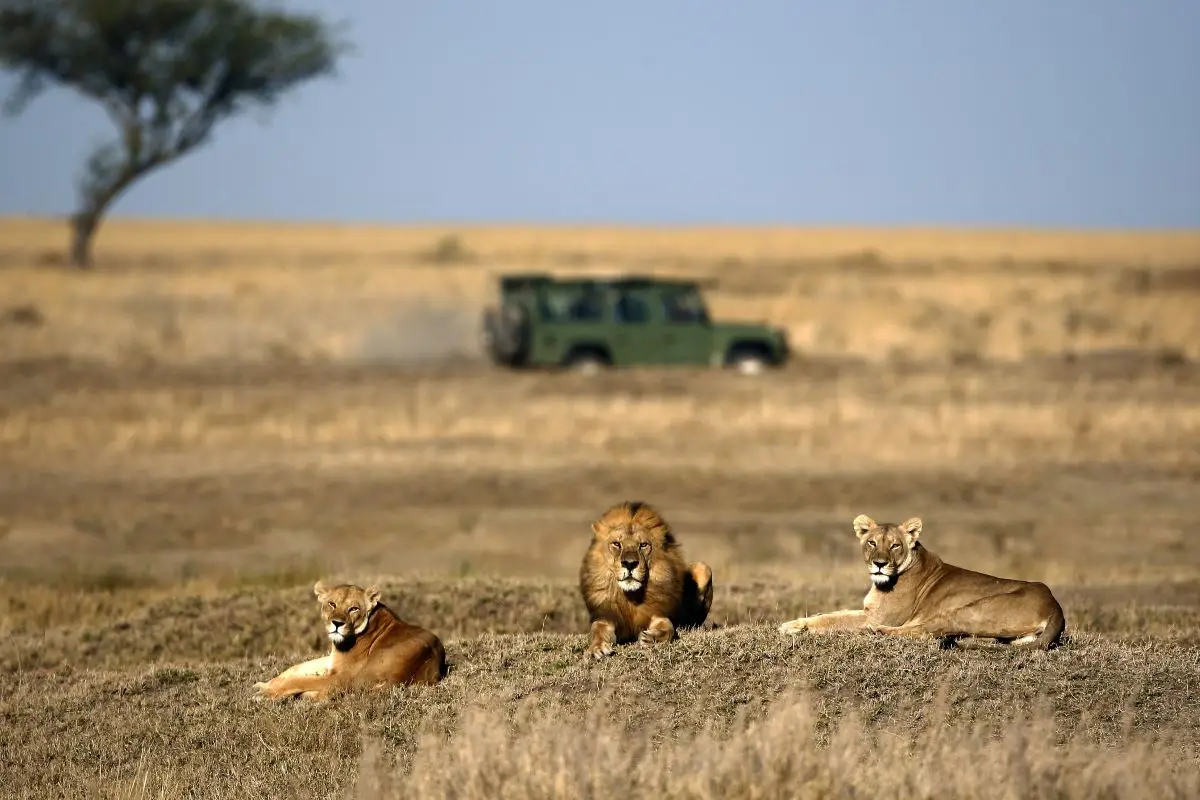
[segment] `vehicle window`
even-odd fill
[[[636,295],[628,293],[622,293],[616,304],[616,318],[618,322],[626,324],[640,324],[648,322],[650,318],[650,310],[648,304],[641,298]]]
[[[542,293],[538,304],[541,318],[551,323],[591,323],[605,319],[605,301],[604,296],[599,289],[591,288],[581,289],[577,287],[548,287]]]
[[[604,320],[604,298],[600,291],[593,289],[585,289],[574,298],[570,310],[570,320],[578,322],[592,322]]]
[[[600,291],[594,288],[582,289],[575,287],[549,287],[543,292],[539,306],[541,317],[548,322],[593,322],[603,320],[605,313],[604,297]]]
[[[570,316],[572,296],[568,291],[561,289],[549,288],[542,294],[539,306],[540,316],[545,320],[551,322],[562,322],[567,320]]]
[[[694,290],[681,291],[664,293],[661,297],[665,317],[669,322],[678,323],[708,323],[707,311],[703,300],[698,291]]]

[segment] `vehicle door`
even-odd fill
[[[663,329],[660,316],[654,313],[653,295],[644,288],[617,285],[614,289],[615,294],[613,303],[614,321],[611,338],[611,349],[614,365],[627,365],[663,363],[662,344]]]
[[[533,339],[534,357],[539,364],[557,364],[576,346],[582,344],[595,345],[604,343],[607,327],[607,303],[603,292],[599,287],[589,283],[561,283],[545,286],[539,296],[538,320]]]
[[[667,363],[703,365],[709,364],[712,353],[712,335],[709,317],[703,298],[697,288],[688,286],[661,288],[658,293],[658,310],[662,320],[661,326],[662,330],[661,346]]]

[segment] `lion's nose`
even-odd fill
[[[637,567],[638,563],[637,559],[633,559],[621,558],[621,565],[626,569],[631,571]]]
[[[335,628],[339,628],[343,626],[346,620],[336,619],[330,619],[331,624],[335,626]]]
[[[881,568],[887,565],[887,560],[883,559],[874,559],[871,563],[877,567]]]

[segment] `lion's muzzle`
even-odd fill
[[[347,621],[343,620],[330,620],[327,625],[327,637],[335,644],[340,644],[354,634]]]
[[[880,586],[886,585],[892,581],[896,574],[896,568],[884,560],[872,560],[868,565],[871,580],[875,585]]]
[[[622,559],[618,572],[617,582],[622,591],[629,593],[639,591],[644,586],[646,578],[646,567],[637,560]]]

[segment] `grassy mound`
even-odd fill
[[[437,594],[420,584],[382,581],[387,599],[406,619],[442,620],[452,671],[441,685],[338,700],[323,707],[255,703],[250,686],[321,647],[309,587],[235,589],[208,596],[178,596],[116,614],[108,622],[11,633],[0,676],[1,783],[21,796],[193,796],[197,797],[340,796],[357,780],[365,796],[470,798],[534,796],[588,797],[849,796],[997,796],[1003,780],[1020,782],[1019,796],[1185,798],[1200,781],[1200,700],[1192,689],[1200,669],[1190,640],[1115,636],[1076,622],[1066,645],[1052,652],[942,651],[935,644],[850,634],[785,638],[774,631],[789,592],[766,584],[730,585],[717,626],[654,649],[630,645],[599,664],[585,657],[584,618],[572,585],[531,581],[466,579]],[[1141,620],[1107,613],[1104,606],[1067,603],[1068,619]]]

